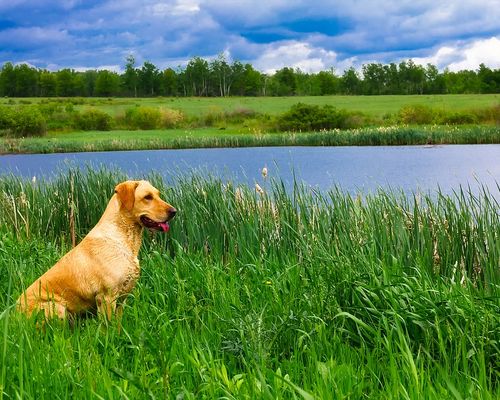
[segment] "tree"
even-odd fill
[[[328,95],[335,94],[339,92],[340,83],[340,79],[336,76],[333,68],[329,71],[320,71],[317,75],[317,80],[319,85],[320,95]]]
[[[206,96],[208,92],[208,83],[210,71],[209,66],[207,61],[199,57],[195,57],[190,60],[185,70],[185,77],[187,86],[190,86],[191,90],[187,89],[187,93],[197,96]]]
[[[13,64],[9,62],[4,64],[0,73],[0,95],[5,96],[12,97],[16,96],[16,75]]]
[[[407,61],[402,61],[399,65],[399,69],[400,79],[402,86],[404,94],[421,94],[423,93],[425,78],[425,73],[424,68],[420,65],[415,64],[411,59]]]
[[[125,93],[128,95],[132,95],[137,98],[138,71],[135,67],[135,59],[133,55],[129,55],[126,59],[125,71],[123,75],[122,74],[123,85],[125,89]]]
[[[296,94],[297,84],[296,75],[293,69],[289,67],[284,67],[276,72],[272,78],[273,84],[273,89],[274,95],[283,96],[290,96]]]
[[[263,84],[263,75],[259,71],[255,70],[251,64],[247,63],[241,67],[242,69],[241,73],[237,73],[234,79],[231,89],[232,94],[243,96],[255,96],[260,95],[262,90]]]
[[[149,95],[153,96],[159,92],[160,73],[157,67],[149,61],[145,61],[142,67],[138,72],[139,85],[143,94],[147,96]]]
[[[95,84],[95,94],[98,96],[109,96],[116,95],[119,89],[120,81],[118,74],[106,70],[102,70],[98,72]]]
[[[43,97],[51,97],[56,95],[57,91],[56,92],[57,84],[56,75],[46,70],[40,71],[39,84],[39,95]]]
[[[96,95],[95,91],[95,87],[98,74],[99,73],[95,70],[86,70],[81,76],[83,84],[83,93],[85,96],[89,96],[91,97]],[[117,95],[118,93],[116,92],[111,95]]]
[[[74,71],[69,69],[64,69],[56,72],[56,92],[57,96],[65,97],[74,96],[75,94],[75,88]]]
[[[484,63],[481,63],[479,67],[478,74],[477,74],[480,81],[480,89],[481,93],[498,93],[500,89],[500,69],[494,70],[489,69],[491,68],[486,67]]]
[[[344,93],[350,95],[356,95],[361,93],[361,80],[358,75],[358,74],[354,68],[355,67],[351,67],[347,70],[345,70],[341,78],[341,86]]]
[[[15,66],[14,71],[16,78],[15,82],[16,86],[16,96],[23,97],[33,97],[38,95],[38,72],[36,69],[29,66],[23,63]]]
[[[163,71],[162,76],[162,85],[163,93],[167,96],[176,96],[178,92],[177,93],[178,87],[178,78],[176,73],[172,68],[168,68]]]
[[[386,72],[382,64],[378,63],[369,63],[371,64],[366,64],[362,67],[364,82],[364,94],[375,95],[379,95],[385,93],[386,81]]]
[[[432,94],[436,94],[445,93],[445,82],[442,75],[438,71],[437,67],[429,63],[426,67],[425,72],[425,80],[424,93]]]
[[[215,82],[218,89],[218,93],[221,97],[225,97],[229,95],[230,86],[231,86],[233,78],[232,74],[232,70],[230,66],[227,62],[224,53],[220,53],[217,58],[210,63],[210,70]]]

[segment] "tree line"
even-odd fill
[[[209,97],[242,96],[265,96],[330,95],[337,94],[352,95],[494,93],[500,93],[500,69],[491,69],[480,63],[478,70],[465,70],[454,72],[447,70],[440,72],[437,67],[431,64],[424,66],[415,63],[411,60],[388,64],[374,63],[364,64],[360,72],[351,67],[338,76],[334,69],[309,74],[286,66],[272,74],[261,73],[250,64],[238,61],[230,62],[221,54],[215,59],[210,61],[199,57],[192,58],[185,67],[161,69],[149,61],[145,61],[142,66],[137,66],[133,56],[127,57],[123,74],[107,70],[89,70],[82,72],[67,68],[54,72],[24,64],[5,63],[0,71],[0,97],[47,97],[56,96],[107,97],[116,96],[137,97],[160,96],[205,96]]]

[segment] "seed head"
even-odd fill
[[[265,179],[266,178],[268,174],[268,170],[267,167],[263,167],[261,172],[262,176]]]

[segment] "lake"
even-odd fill
[[[497,182],[500,183],[500,145],[448,145],[442,146],[312,147],[283,147],[163,150],[21,155],[0,155],[0,173],[13,173],[27,177],[49,177],[72,166],[91,165],[96,168],[102,165],[123,170],[130,178],[140,178],[153,171],[162,174],[169,181],[182,173],[197,171],[203,174],[208,173],[251,185],[262,182],[261,169],[266,166],[269,172],[268,177],[282,179],[289,188],[295,178],[308,185],[325,191],[337,185],[348,192],[372,192],[380,187],[401,190],[407,193],[416,192],[434,192],[438,187],[445,193],[450,193],[459,188],[470,186],[473,191],[478,191],[481,184],[487,187],[498,198]]]

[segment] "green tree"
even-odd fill
[[[425,80],[424,93],[433,94],[438,94],[445,93],[445,82],[442,75],[438,71],[437,67],[429,63],[425,69]]]
[[[138,73],[137,69],[135,67],[135,63],[136,63],[135,59],[133,55],[129,55],[126,59],[125,71],[122,77],[123,85],[125,90],[124,91],[126,95],[131,96],[137,97]]]
[[[235,76],[231,91],[233,94],[241,96],[256,96],[262,94],[263,80],[263,75],[259,71],[255,70],[251,64],[248,63],[242,66],[242,71]]]
[[[76,91],[75,88],[75,75],[73,70],[68,69],[64,69],[56,72],[56,92],[57,96],[63,97],[67,97],[74,96]]]
[[[16,73],[13,64],[9,62],[4,64],[0,73],[0,95],[5,96],[12,97],[16,97]]]
[[[45,97],[51,97],[56,96],[57,90],[57,82],[55,74],[46,70],[40,71],[39,84],[39,92],[40,96]]]
[[[97,77],[95,83],[95,94],[98,96],[112,96],[117,94],[119,90],[120,80],[118,74],[106,70],[102,70],[97,73]]]
[[[425,71],[423,67],[414,63],[411,59],[407,61],[402,61],[399,65],[399,70],[400,80],[404,94],[422,94],[424,89],[425,79]]]
[[[282,96],[290,96],[296,94],[297,86],[297,79],[296,74],[292,68],[288,67],[284,67],[276,72],[272,78],[272,85],[273,95]]]
[[[138,76],[139,86],[143,94],[147,96],[153,96],[159,94],[160,73],[157,67],[149,61],[145,61],[142,67],[138,72]]]
[[[169,96],[176,96],[178,93],[178,77],[176,72],[172,68],[168,68],[163,71],[162,75],[161,80],[162,91],[164,95]]]
[[[96,95],[95,91],[95,87],[98,74],[98,71],[94,70],[88,70],[80,74],[82,80],[83,86],[83,95],[85,96],[92,97]],[[116,96],[117,93],[112,94]]]
[[[38,77],[39,73],[36,69],[31,67],[26,64],[20,64],[15,66],[14,71],[16,78],[16,96],[23,97],[33,97],[38,95]]]
[[[208,93],[208,85],[210,72],[209,65],[207,61],[199,57],[195,57],[189,61],[185,71],[186,92],[196,96],[206,96]]]
[[[491,68],[486,67],[484,63],[481,63],[477,74],[480,82],[480,93],[498,93],[500,90],[500,69],[494,70],[489,69]]]
[[[340,88],[340,79],[336,76],[333,68],[329,71],[320,71],[316,76],[319,86],[320,95],[330,95],[338,93]]]
[[[209,66],[211,74],[214,84],[214,88],[217,87],[216,93],[221,97],[225,97],[229,95],[229,91],[233,80],[233,72],[231,67],[228,63],[223,52],[218,57],[211,62]]]
[[[354,67],[351,67],[347,70],[345,70],[341,78],[341,85],[343,93],[350,95],[354,95],[361,94],[361,88],[362,82],[359,76]]]
[[[363,93],[370,95],[378,95],[386,93],[386,72],[382,64],[378,63],[370,63],[362,66],[364,88]]]

